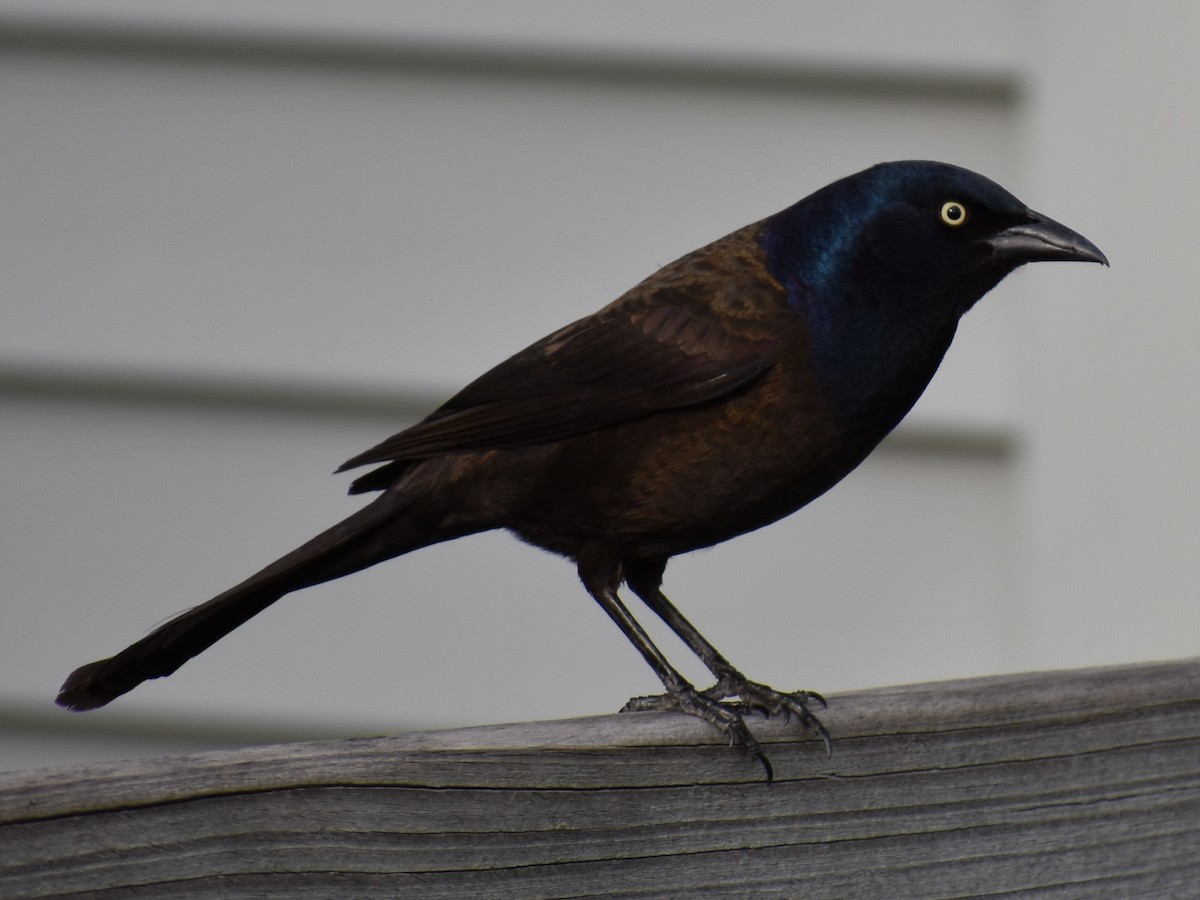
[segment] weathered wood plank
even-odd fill
[[[778,778],[770,787],[743,750],[721,745],[702,723],[675,714],[642,714],[272,747],[0,775],[0,896],[319,896],[346,895],[442,897],[657,896],[949,896],[1044,889],[1054,896],[1187,896],[1200,882],[1200,660],[1095,670],[1019,675],[837,695],[824,718],[836,740],[833,758],[782,722],[755,722],[755,731],[768,745]]]

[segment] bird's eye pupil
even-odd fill
[[[967,220],[967,209],[961,202],[955,201],[947,201],[942,205],[940,213],[941,220],[947,225],[954,227],[961,225]]]

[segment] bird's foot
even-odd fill
[[[760,744],[750,732],[743,719],[745,713],[759,712],[766,716],[783,716],[785,723],[794,715],[806,729],[823,739],[827,755],[831,755],[832,745],[830,734],[807,704],[814,703],[826,709],[827,703],[820,694],[812,691],[780,692],[766,685],[751,681],[737,673],[723,678],[710,688],[700,691],[690,688],[680,692],[631,698],[620,712],[647,711],[684,711],[707,722],[729,737],[731,743],[745,745],[766,770],[768,784],[773,779],[773,770]]]
[[[698,691],[689,685],[678,692],[655,696],[632,698],[619,712],[662,710],[681,711],[697,717],[713,726],[728,738],[731,744],[739,744],[746,747],[757,761],[764,767],[768,785],[773,779],[773,769],[762,746],[745,724],[741,710],[736,705],[724,704],[710,695],[711,690]]]
[[[832,742],[829,732],[810,708],[810,704],[817,704],[823,709],[828,707],[827,701],[819,692],[809,691],[782,692],[761,683],[751,681],[739,674],[723,677],[717,684],[702,693],[713,700],[734,702],[727,704],[743,711],[756,711],[768,716],[782,716],[785,723],[795,716],[806,730],[821,738],[828,756],[832,755]]]

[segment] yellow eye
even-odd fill
[[[944,203],[941,208],[940,213],[941,220],[947,225],[953,227],[957,227],[962,225],[967,221],[968,215],[965,205],[957,201],[952,200]]]

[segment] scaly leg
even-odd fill
[[[698,694],[714,701],[736,698],[740,702],[736,705],[744,711],[755,710],[771,715],[782,715],[786,722],[794,714],[807,729],[822,738],[828,755],[832,750],[831,738],[827,730],[807,706],[811,701],[827,707],[825,699],[818,693],[810,691],[780,692],[766,685],[751,681],[730,663],[676,608],[661,591],[660,586],[666,560],[625,563],[625,578],[632,591],[673,630],[697,656],[717,679],[717,684]],[[669,691],[667,695],[633,698],[622,711],[675,708],[674,698]]]
[[[667,660],[617,595],[615,579],[584,572],[581,565],[580,575],[590,594],[609,615],[662,681],[670,699],[669,709],[687,712],[714,726],[734,744],[744,745],[765,770],[767,783],[773,780],[773,769],[761,745],[744,723],[741,713],[735,708],[722,704],[704,692],[698,692]]]

